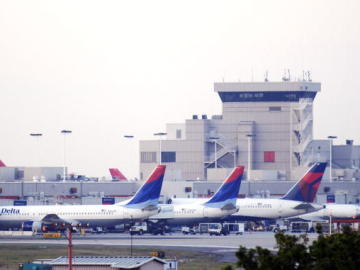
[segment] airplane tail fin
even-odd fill
[[[4,161],[0,160],[0,167],[6,167],[5,163],[2,162]]]
[[[129,180],[118,170],[120,169],[114,168],[109,168],[109,171],[111,175],[113,180],[118,181],[125,180]]]
[[[228,204],[230,203],[234,205],[236,204],[236,200],[240,189],[241,180],[244,172],[244,166],[236,166],[229,176],[228,176],[220,187],[217,191],[205,204],[211,204],[215,203],[220,204]]]
[[[162,185],[166,167],[165,165],[158,165],[154,170],[148,179],[136,193],[126,204],[128,206],[136,206],[140,205],[143,206],[152,205],[156,205],[160,196]]]
[[[317,191],[321,183],[322,178],[327,165],[327,162],[318,162],[313,165],[308,171],[281,199],[301,201],[310,203],[314,201]]]

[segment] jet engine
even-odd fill
[[[23,231],[27,231],[38,232],[43,231],[43,224],[41,222],[33,221],[26,221],[22,223],[22,227]]]

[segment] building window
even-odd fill
[[[141,163],[156,163],[156,152],[141,152]]]
[[[161,161],[164,162],[176,162],[176,152],[162,152],[161,155]]]
[[[269,111],[281,111],[281,107],[279,106],[271,106],[270,108],[269,106]]]
[[[181,129],[177,129],[176,132],[176,139],[181,139],[182,137],[182,130]]]
[[[265,151],[264,154],[264,162],[275,162],[275,152],[273,151]]]

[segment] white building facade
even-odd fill
[[[149,174],[156,164],[160,163],[160,151],[161,153],[161,163],[168,165],[166,179],[173,180],[221,180],[236,165],[245,165],[247,177],[251,180],[295,180],[307,169],[310,163],[315,161],[314,150],[310,146],[313,139],[313,102],[317,94],[321,89],[321,83],[306,81],[284,81],[280,82],[252,82],[246,83],[238,82],[234,83],[224,82],[214,84],[214,89],[218,94],[222,102],[222,115],[216,115],[208,119],[207,115],[195,115],[184,123],[178,124],[167,124],[166,131],[166,137],[153,140],[140,141],[140,178]]]

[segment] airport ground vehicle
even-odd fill
[[[209,225],[212,223],[200,223],[198,227],[198,231],[201,235],[203,233],[208,233],[209,231]]]
[[[315,232],[319,229],[321,229],[321,232],[326,233],[328,233],[329,232],[330,226],[328,222],[314,222],[310,221],[308,222],[291,222],[290,225],[290,230],[291,232],[300,233],[311,233]]]
[[[181,228],[181,232],[186,235],[189,234],[196,234],[198,231],[199,233],[198,228],[199,227],[194,227],[184,226],[182,227]]]
[[[137,222],[132,226],[131,226],[129,230],[130,234],[134,235],[137,234],[137,235],[141,235],[145,233],[149,233],[154,235],[158,235],[159,234],[163,235],[166,233],[170,233],[170,228],[164,224],[160,223],[156,223],[149,221],[145,222]]]
[[[245,228],[245,224],[243,223],[201,223],[197,226],[191,227],[187,226],[183,226],[180,231],[184,234],[198,234],[196,233],[204,234],[204,233],[212,235],[224,235],[233,234],[240,235],[244,234]]]
[[[243,235],[245,231],[245,224],[243,223],[224,223],[223,225],[229,233],[230,234]]]
[[[229,234],[228,227],[224,226],[220,223],[209,223],[208,230],[209,235],[224,235],[224,236]]]
[[[147,232],[148,232],[148,227],[146,222],[139,222],[137,223],[136,223],[132,226],[131,226],[129,230],[131,235],[135,235],[136,234],[141,235]]]
[[[309,232],[313,230],[312,226],[312,222],[291,222],[290,225],[290,231],[296,233],[305,233]]]
[[[268,229],[268,231],[271,231],[275,233],[281,232],[285,232],[288,231],[288,226],[284,225],[274,224],[275,225],[270,225]]]
[[[208,226],[208,233],[211,235],[228,235],[230,234],[243,235],[245,230],[245,226],[244,223],[223,223],[225,224],[217,223],[209,223]]]

